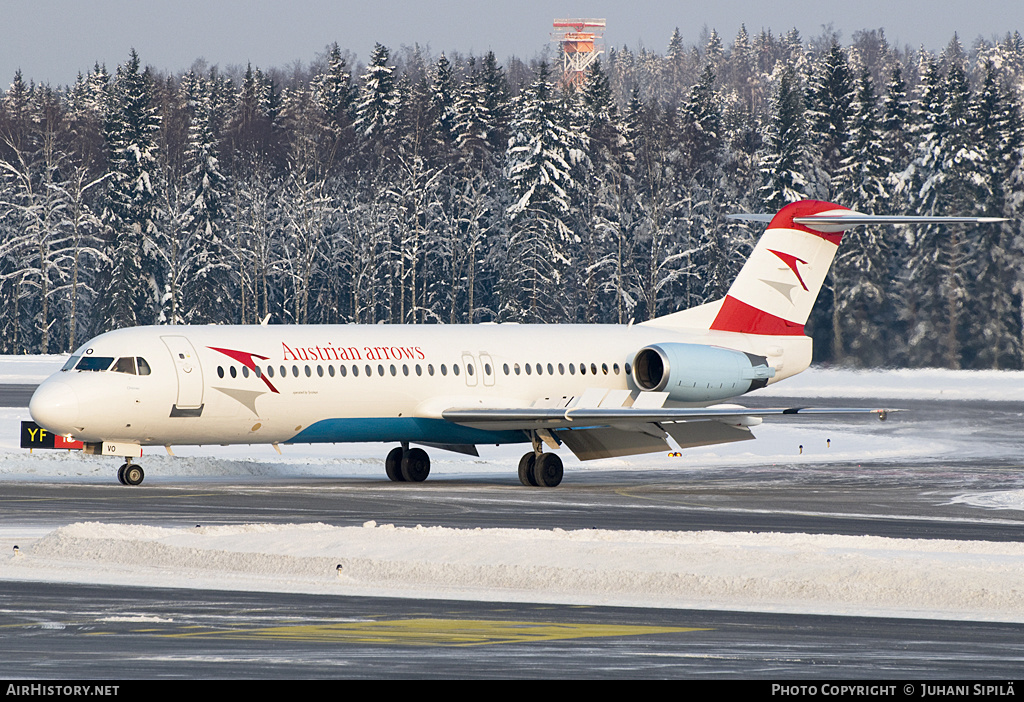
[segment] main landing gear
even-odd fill
[[[559,455],[552,453],[539,453],[532,450],[520,459],[518,471],[520,482],[525,486],[554,487],[560,484],[563,476],[563,465]]]
[[[117,473],[118,480],[122,485],[133,486],[137,486],[143,482],[145,475],[141,466],[131,464],[130,457],[119,469]]]
[[[403,443],[401,447],[394,448],[386,458],[385,465],[387,476],[394,482],[422,482],[428,477],[430,469],[430,462],[428,454],[421,448],[409,448],[408,443]]]

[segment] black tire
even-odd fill
[[[430,468],[430,462],[428,454],[423,450],[418,448],[414,448],[404,452],[401,463],[401,472],[405,481],[410,482],[421,482],[425,480],[429,474]]]
[[[523,456],[519,462],[518,473],[520,481],[524,486],[538,486],[534,472],[537,456],[538,455],[531,451]]]
[[[126,462],[119,468],[117,472],[117,478],[120,484],[127,485],[125,481],[124,475],[125,471],[128,467]]]
[[[533,473],[538,485],[542,487],[555,487],[561,483],[563,475],[563,465],[561,460],[557,454],[549,453],[538,455]]]
[[[145,475],[141,466],[135,465],[127,465],[124,471],[124,480],[126,485],[137,486],[143,482]]]
[[[386,474],[391,481],[402,482],[405,480],[402,473],[403,448],[399,447],[395,447],[386,457],[385,464]]]

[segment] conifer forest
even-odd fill
[[[1010,220],[998,225],[857,228],[847,233],[806,330],[815,340],[815,361],[862,367],[891,366],[1012,369],[1023,368],[1024,214],[1024,39],[1017,33],[967,46],[954,36],[943,51],[891,46],[882,30],[862,30],[845,39],[827,27],[818,36],[741,29],[732,39],[709,30],[691,46],[672,33],[664,52],[611,47],[592,66],[581,90],[562,89],[556,48],[528,60],[377,46],[364,64],[335,44],[308,65],[277,67],[195,65],[180,75],[161,75],[133,51],[116,67],[93,65],[71,86],[40,85],[18,72],[0,101],[0,353],[64,353],[104,330],[143,324],[318,324],[523,322],[623,324],[640,321],[722,297],[764,227],[725,219],[731,213],[772,211],[797,198],[827,199],[866,213],[999,216]]]

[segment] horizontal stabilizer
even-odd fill
[[[792,221],[818,231],[827,232],[840,232],[855,226],[868,225],[950,224],[977,224],[1007,221],[1007,218],[993,217],[932,216],[920,216],[870,215],[848,210],[838,210],[838,211],[793,217]],[[741,213],[726,215],[727,219],[752,222],[770,223],[775,216],[774,214]]]

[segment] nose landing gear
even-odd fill
[[[141,466],[132,464],[129,458],[120,468],[117,473],[118,480],[122,485],[133,486],[137,486],[143,482],[145,475]]]

